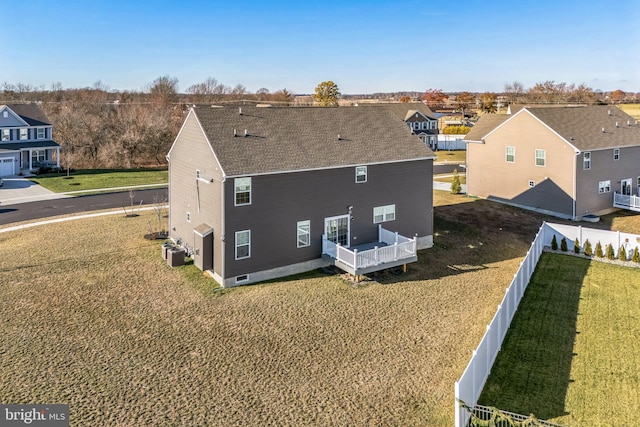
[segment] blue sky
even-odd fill
[[[424,90],[437,87],[446,91],[502,91],[505,84],[518,80],[528,87],[545,80],[588,85],[594,89],[640,92],[640,0],[472,1],[278,1],[220,1],[20,0],[0,0],[5,18],[0,29],[0,82],[23,83],[48,87],[58,81],[65,87],[86,87],[100,81],[113,90],[141,90],[158,76],[169,75],[178,78],[180,91],[211,76],[229,87],[240,83],[253,92],[265,86],[272,92],[284,88],[295,93],[312,93],[319,82],[332,79],[345,94]]]

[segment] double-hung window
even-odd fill
[[[514,163],[515,161],[515,147],[513,146],[507,146],[505,152],[506,156],[505,160],[509,163]]]
[[[591,167],[591,152],[584,152],[583,157],[583,170],[589,170]]]
[[[242,178],[235,178],[234,181],[235,206],[251,205],[251,177],[244,177]]]
[[[606,193],[611,191],[611,184],[610,180],[605,180],[607,181],[600,181],[599,184],[599,191],[598,189],[599,194]]]
[[[357,166],[355,169],[355,182],[358,183],[363,183],[367,182],[367,166]]]
[[[306,220],[302,221],[297,221],[297,246],[298,248],[310,246],[310,220]]]
[[[235,255],[236,260],[244,259],[250,257],[251,235],[251,230],[243,230],[235,233]]]
[[[620,156],[620,149],[618,148],[614,148],[613,151],[613,160],[619,160]]]
[[[542,149],[536,149],[535,152],[535,165],[543,167],[546,166],[546,151]]]
[[[391,205],[387,205],[373,208],[373,222],[378,223],[395,220],[395,204]]]
[[[44,139],[45,137],[45,128],[37,128],[36,134],[36,138],[39,139]]]
[[[2,129],[2,141],[9,141],[10,139],[10,130],[8,129]]]
[[[24,128],[21,128],[19,131],[19,138],[20,140],[24,140],[28,139],[28,129]]]

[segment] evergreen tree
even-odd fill
[[[561,251],[566,252],[568,250],[566,238],[563,237],[561,241],[561,243],[560,247]]]
[[[640,255],[639,248],[636,246],[634,249],[633,255],[632,257],[632,261],[636,263],[640,263]]]
[[[576,238],[574,242],[574,253],[579,254],[581,250],[580,244],[578,239]]]
[[[554,234],[551,242],[551,246],[552,250],[556,250],[558,249],[557,238],[556,240],[556,235]]]
[[[596,256],[603,259],[604,255],[601,243],[599,241],[596,246]]]
[[[619,260],[623,261],[627,261],[627,257],[626,250],[624,246],[621,246],[619,250],[618,257]]]
[[[588,256],[592,256],[593,254],[592,246],[589,240],[587,239],[585,243],[585,245],[584,254]]]
[[[611,244],[608,244],[606,247],[606,258],[610,260],[614,260],[615,259],[615,255],[614,250]]]
[[[451,190],[452,194],[459,194],[461,191],[461,185],[459,175],[457,169],[453,169],[453,178],[451,186]]]

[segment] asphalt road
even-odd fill
[[[22,221],[31,220],[82,212],[87,212],[106,209],[130,207],[131,201],[129,191],[124,192],[92,195],[17,204],[4,206],[0,205],[0,225],[8,224]],[[167,200],[167,189],[134,190],[134,205],[139,206],[141,201],[143,206]]]
[[[466,172],[466,169],[461,167],[459,164],[435,164],[437,165],[433,165],[433,173],[436,174],[449,174],[453,173],[453,170],[456,169],[461,173]]]

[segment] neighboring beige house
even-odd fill
[[[640,126],[636,120],[616,107],[610,106],[586,106],[554,108],[524,108],[511,115],[483,115],[465,138],[468,144],[467,163],[467,190],[469,194],[541,212],[563,218],[578,220],[588,214],[599,215],[609,213],[619,208],[640,211]]]

